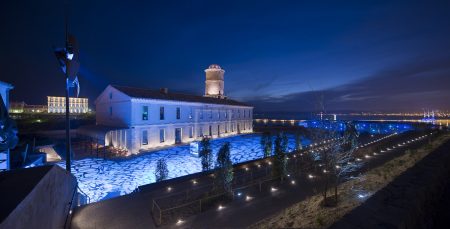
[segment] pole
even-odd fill
[[[66,121],[66,171],[70,173],[71,173],[71,148],[70,129],[70,119],[69,114],[70,116],[70,111],[69,104],[70,106],[69,99],[69,88],[67,84],[68,82],[68,71],[66,71],[66,77],[67,75],[66,82],[66,111],[65,115]]]

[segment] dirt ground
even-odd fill
[[[251,228],[326,228],[330,226],[335,222],[360,204],[371,195],[381,189],[389,183],[396,177],[411,167],[424,157],[450,138],[450,134],[445,134],[438,137],[428,144],[425,144],[417,150],[406,150],[404,154],[394,159],[387,162],[381,166],[368,171],[357,179],[350,180],[339,185],[339,201],[337,207],[322,207],[321,203],[323,200],[322,194],[318,194],[296,204],[269,218],[263,220],[251,226]],[[354,190],[364,190],[364,195],[358,196],[360,193]],[[329,190],[329,195],[333,195],[333,190]]]

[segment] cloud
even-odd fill
[[[256,110],[263,111],[281,111],[285,112],[310,111],[315,111],[320,110],[323,104],[324,109],[328,111],[341,111],[345,110],[364,111],[368,110],[389,111],[405,111],[420,110],[425,108],[436,109],[450,109],[450,57],[427,61],[420,59],[416,59],[405,65],[399,65],[386,69],[366,78],[349,83],[319,91],[313,91],[294,93],[275,99],[268,97],[253,100],[248,103],[255,104]]]

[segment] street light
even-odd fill
[[[79,51],[77,41],[73,35],[69,35],[68,30],[68,5],[66,4],[65,31],[65,47],[61,48],[55,49],[54,53],[66,78],[65,92],[66,120],[66,171],[70,173],[71,171],[71,159],[72,155],[71,150],[70,127],[70,109],[69,96],[71,88],[77,88],[77,98],[80,90],[79,82],[77,76],[79,68],[79,63],[78,59],[79,55]]]

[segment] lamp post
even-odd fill
[[[80,87],[77,75],[79,68],[79,63],[78,59],[79,53],[78,46],[76,40],[74,36],[68,34],[67,17],[67,11],[66,13],[66,22],[65,35],[66,39],[64,48],[55,49],[55,54],[58,61],[62,70],[65,75],[66,80],[65,91],[65,106],[66,132],[66,171],[70,173],[71,171],[71,159],[72,155],[71,150],[70,127],[70,88],[77,88],[77,98],[80,91]]]

